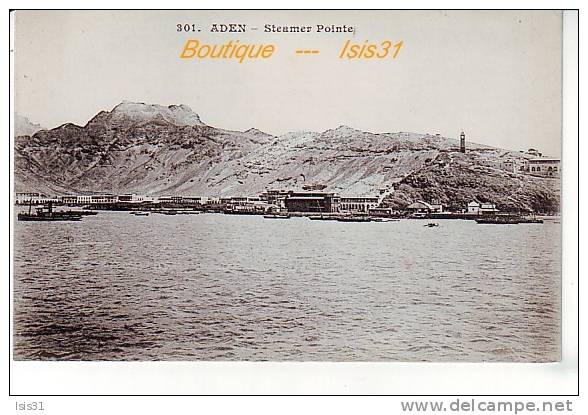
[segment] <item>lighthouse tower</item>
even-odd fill
[[[460,152],[465,153],[466,151],[465,133],[462,131],[460,135]]]

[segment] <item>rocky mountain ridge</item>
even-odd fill
[[[310,183],[321,183],[327,186],[326,190],[346,195],[372,195],[396,189],[385,201],[392,206],[406,204],[417,198],[447,204],[461,203],[471,197],[492,201],[536,208],[541,205],[558,206],[558,184],[554,180],[507,172],[496,167],[505,158],[524,160],[525,154],[469,143],[467,154],[459,154],[457,140],[437,135],[400,132],[394,133],[371,133],[343,126],[321,132],[292,132],[277,137],[253,128],[244,131],[231,131],[206,125],[195,112],[185,105],[164,106],[124,102],[109,111],[101,111],[84,126],[69,124],[15,138],[15,185],[17,191],[39,191],[50,194],[67,194],[97,192],[134,193],[162,195],[235,196],[256,194],[268,188],[299,189]]]

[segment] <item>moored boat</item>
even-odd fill
[[[36,208],[34,213],[31,212],[31,207],[30,205],[28,213],[22,212],[17,214],[17,219],[20,221],[80,221],[83,215],[73,211],[53,211],[52,205],[50,202],[47,207],[40,207]]]
[[[289,213],[271,213],[262,216],[266,219],[290,219],[291,217]]]
[[[540,224],[544,223],[543,219],[533,218],[522,218],[519,223],[527,223]]]
[[[132,212],[130,213],[134,215],[135,216],[149,216],[149,212],[139,211],[136,212]]]
[[[322,214],[318,215],[311,215],[307,217],[311,220],[338,220],[336,219],[340,216],[338,215],[327,215]]]
[[[158,213],[168,215],[176,215],[178,214],[177,210],[171,209],[163,209],[155,211],[155,213]]]
[[[69,211],[60,212],[58,213],[70,214],[74,215],[89,216],[93,216],[98,215],[98,212],[96,211],[84,210],[67,210]]]
[[[366,222],[370,222],[373,220],[369,217],[367,216],[341,216],[336,219],[337,221],[342,222],[359,222],[363,223]]]
[[[523,223],[540,224],[544,223],[544,220],[540,218],[536,218],[538,217],[533,213],[533,214],[526,216],[520,217],[520,222],[518,223]]]
[[[485,217],[475,219],[476,223],[481,224],[520,224],[522,219],[518,216],[504,215],[502,216],[498,215],[493,216]]]

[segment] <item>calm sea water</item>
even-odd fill
[[[295,218],[288,220],[268,220],[258,216],[236,216],[216,214],[135,217],[124,212],[102,212],[79,222],[48,223],[14,222],[14,358],[18,360],[285,360],[297,361],[551,361],[559,359],[560,317],[560,224],[478,225],[474,221],[445,220],[436,228],[423,227],[424,222],[416,220],[381,223],[341,223]]]

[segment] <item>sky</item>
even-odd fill
[[[49,129],[67,122],[83,125],[101,110],[110,110],[124,100],[164,105],[185,104],[191,107],[207,125],[242,131],[252,127],[277,135],[292,131],[322,131],[344,125],[371,132],[395,132],[436,133],[457,139],[462,129],[473,142],[514,150],[537,148],[548,156],[561,156],[561,61],[562,17],[559,11],[16,11],[14,41],[15,112]],[[181,60],[179,56],[187,39],[220,46],[230,40],[254,44],[273,44],[276,49],[271,58],[239,62],[227,59]],[[359,43],[404,42],[395,59],[339,59],[339,52],[346,41]],[[264,33],[264,24],[313,26],[313,33]],[[246,23],[246,33],[210,33],[213,23]],[[316,33],[316,24],[354,26],[354,33]],[[201,32],[177,32],[176,24],[194,24]],[[319,54],[295,54],[296,49],[320,50]]]

